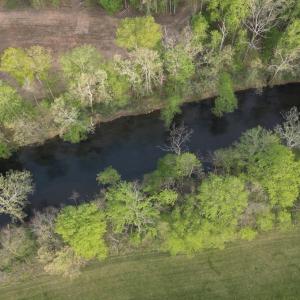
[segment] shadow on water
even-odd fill
[[[58,206],[62,204],[74,204],[74,200],[69,198],[73,195],[79,195],[78,201],[88,201],[98,190],[95,178],[98,172],[111,165],[121,173],[124,179],[132,180],[141,178],[143,174],[152,171],[155,167],[158,159],[165,154],[158,146],[164,143],[167,135],[163,123],[160,119],[158,111],[148,115],[122,118],[109,123],[101,124],[93,135],[86,141],[75,145],[64,142],[57,138],[52,139],[41,146],[27,147],[14,154],[11,159],[0,162],[0,172],[5,172],[10,169],[28,169],[33,175],[36,187],[35,192],[30,198],[30,204],[27,210],[40,209],[46,206]],[[238,93],[239,103],[239,109],[233,113],[226,115],[220,119],[214,117],[210,112],[213,102],[209,100],[183,105],[182,114],[176,118],[176,122],[184,122],[189,128],[193,129],[193,135],[189,147],[190,151],[205,157],[208,153],[222,147],[226,147],[239,138],[243,131],[259,125],[270,129],[282,121],[280,112],[287,110],[295,105],[300,105],[300,84],[291,84],[264,90],[260,95],[251,90],[244,92]],[[0,222],[4,222],[4,217],[0,217]]]

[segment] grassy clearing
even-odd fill
[[[163,300],[206,299],[300,299],[300,230],[296,229],[287,233],[273,233],[262,237],[252,242],[242,242],[233,244],[222,251],[207,251],[191,258],[184,256],[171,257],[163,254],[148,254],[144,255],[111,259],[107,262],[94,264],[90,266],[83,272],[82,276],[72,281],[55,277],[45,276],[38,276],[32,280],[12,285],[0,287],[0,299],[26,299],[35,300],[50,299],[119,300],[136,299],[140,300],[155,299]]]

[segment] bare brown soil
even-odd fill
[[[116,46],[114,42],[116,29],[122,17],[132,16],[136,13],[129,11],[121,12],[115,16],[109,16],[99,7],[84,8],[79,0],[72,0],[69,6],[56,9],[50,9],[36,10],[29,8],[17,10],[0,10],[0,52],[9,47],[28,47],[34,45],[40,45],[52,49],[55,55],[63,52],[78,45],[87,44],[93,45],[100,50],[104,57],[111,57],[117,53],[121,54],[125,52]],[[162,25],[168,27],[170,30],[179,29],[188,18],[190,12],[186,7],[182,7],[176,16],[163,16],[156,18]]]

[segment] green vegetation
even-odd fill
[[[219,84],[218,90],[219,94],[215,101],[215,106],[212,111],[216,116],[220,117],[225,113],[229,113],[234,111],[237,107],[237,99],[234,93],[232,82],[230,77],[228,73],[224,73],[220,75]]]
[[[65,208],[58,214],[55,228],[56,232],[61,235],[64,241],[72,247],[77,255],[87,259],[91,259],[96,257],[99,259],[105,258],[107,254],[107,250],[103,240],[102,239],[106,231],[106,226],[103,214],[100,212],[95,204],[83,204],[77,208],[75,207],[69,206]]]
[[[91,45],[81,45],[62,54],[58,59],[53,59],[51,51],[37,45],[24,49],[11,47],[2,52],[0,66],[0,70],[16,81],[14,87],[9,87],[7,83],[0,82],[0,156],[6,158],[19,147],[31,144],[42,143],[49,137],[58,135],[65,141],[76,143],[87,138],[94,130],[96,123],[104,119],[110,119],[123,114],[147,111],[162,107],[161,117],[169,128],[174,116],[179,113],[181,104],[188,99],[195,99],[218,93],[212,112],[218,117],[234,111],[238,106],[238,101],[234,93],[237,88],[261,88],[268,85],[299,79],[300,74],[299,15],[299,6],[296,1],[269,0],[257,1],[244,1],[240,0],[228,1],[193,1],[190,21],[180,30],[175,28],[171,31],[157,23],[151,14],[162,13],[175,13],[177,5],[188,5],[176,0],[152,0],[146,1],[132,0],[125,4],[147,13],[147,16],[122,19],[116,31],[116,45],[123,48],[122,55],[116,55],[109,59],[104,59],[99,51]],[[121,10],[122,1],[101,1],[100,4],[111,13]],[[22,95],[26,95],[26,99],[22,99],[16,91]]]
[[[298,266],[300,262],[299,250],[300,244],[299,229],[289,232],[264,235],[260,238],[251,242],[236,242],[222,251],[218,250],[204,252],[192,257],[180,256],[170,256],[162,254],[149,254],[111,258],[106,263],[94,263],[85,269],[80,277],[73,280],[63,279],[59,277],[41,276],[25,279],[24,281],[0,287],[1,296],[7,300],[17,300],[21,299],[36,300],[96,299],[100,298],[105,300],[144,299],[186,300],[195,299],[232,299],[232,295],[239,299],[295,299],[300,292],[299,281],[299,271]]]
[[[152,49],[156,47],[161,40],[162,36],[161,30],[159,25],[155,21],[153,17],[150,16],[146,17],[127,18],[121,21],[121,23],[117,31],[117,37],[116,42],[118,46],[125,48],[129,50],[140,48],[147,48]]]
[[[25,236],[36,246],[28,255],[33,259],[37,258],[46,273],[74,277],[79,276],[83,266],[93,259],[101,259],[118,254],[135,253],[142,250],[156,250],[168,252],[172,255],[183,254],[193,255],[205,249],[223,249],[231,242],[241,239],[250,241],[267,231],[288,231],[299,222],[297,208],[300,189],[300,172],[299,163],[292,148],[282,144],[276,130],[270,131],[259,127],[248,130],[230,147],[213,152],[211,163],[213,172],[204,171],[200,159],[194,154],[185,150],[192,132],[183,126],[177,127],[172,126],[167,144],[161,148],[169,153],[158,161],[156,170],[144,176],[143,180],[130,182],[122,180],[120,174],[110,166],[98,174],[96,179],[100,185],[100,191],[91,202],[74,206],[68,206],[59,210],[50,209],[43,212],[36,213],[30,224],[20,228],[29,234]],[[11,172],[1,178],[0,213],[9,215],[15,219],[21,220],[24,216],[23,211],[27,196],[33,190],[29,172]],[[11,264],[14,270],[20,262],[12,257],[5,266]],[[0,233],[4,244],[11,241],[8,235]],[[299,113],[293,107],[291,114]],[[4,266],[1,271],[7,271]]]
[[[219,91],[212,112],[219,118],[239,107],[234,88],[247,86],[260,87],[285,80],[299,79],[300,46],[299,41],[300,23],[297,2],[276,0],[272,1],[213,0],[196,5],[191,21],[182,31],[171,34],[161,28],[150,15],[122,20],[116,33],[116,43],[126,54],[104,59],[96,48],[90,45],[81,45],[59,56],[59,71],[54,74],[52,52],[37,45],[27,49],[9,48],[2,53],[0,68],[15,83],[16,89],[0,80],[0,156],[5,159],[20,146],[42,142],[48,137],[57,134],[66,141],[75,143],[87,138],[94,130],[96,123],[104,117],[109,118],[122,110],[134,112],[158,104],[164,108],[161,115],[167,127],[171,128],[167,144],[161,147],[167,154],[158,161],[157,168],[140,180],[132,182],[123,180],[118,172],[111,165],[96,176],[100,192],[88,203],[37,212],[30,222],[10,227],[0,232],[0,254],[3,262],[0,266],[0,275],[10,278],[22,268],[31,264],[49,274],[75,278],[89,261],[119,255],[148,251],[168,252],[173,255],[182,254],[195,255],[208,249],[224,249],[229,244],[242,239],[248,241],[261,236],[267,231],[288,231],[300,221],[297,210],[300,182],[300,163],[294,151],[300,146],[299,111],[294,108],[284,116],[286,121],[271,131],[258,127],[247,131],[232,146],[213,152],[209,171],[204,170],[202,161],[185,147],[193,133],[183,126],[171,126],[174,115],[180,112],[180,106],[184,100]],[[30,173],[14,171],[0,176],[0,213],[22,222],[25,216],[24,210],[28,195],[34,191]],[[149,14],[163,11],[174,12],[179,1],[129,1],[130,4]],[[112,13],[122,8],[119,1],[100,1],[101,5]],[[35,99],[34,89],[44,91],[45,99]],[[33,99],[22,99],[17,90],[31,94]],[[229,267],[222,257],[222,271]],[[95,269],[94,274],[102,279],[101,270]],[[236,293],[244,294],[239,285]],[[64,86],[56,86],[60,78]],[[282,271],[290,268],[283,264]],[[173,297],[169,293],[162,298]]]

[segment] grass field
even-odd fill
[[[41,300],[45,299],[120,300],[135,299],[139,300],[156,299],[160,300],[211,299],[300,299],[300,230],[296,229],[291,232],[285,233],[273,233],[259,238],[252,242],[241,242],[230,245],[224,250],[207,251],[191,258],[184,256],[171,257],[164,254],[148,254],[137,256],[110,259],[104,263],[100,263],[89,266],[80,277],[72,281],[55,277],[45,276],[38,276],[33,280],[11,285],[0,287],[0,299],[20,299]]]

